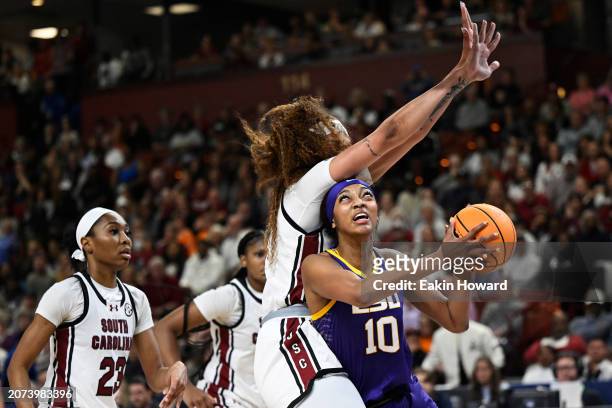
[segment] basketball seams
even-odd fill
[[[461,220],[457,214],[455,217],[459,222],[462,227],[466,230],[466,234],[469,233],[469,230]]]
[[[479,210],[485,214],[492,221],[496,228],[501,238],[504,250],[504,263],[507,259],[506,258],[506,250],[505,246],[506,242],[504,238],[503,234],[501,230],[493,217],[489,216],[491,215],[483,209],[476,205],[471,206]]]

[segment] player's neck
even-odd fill
[[[263,292],[264,287],[265,283],[263,282],[259,282],[247,275],[247,279],[246,279],[249,285],[256,291],[260,293]]]
[[[93,263],[88,266],[88,272],[94,281],[105,287],[110,288],[116,287],[116,273],[113,268]]]
[[[372,251],[372,241],[368,239],[364,241],[363,237],[359,236],[360,237],[343,237],[339,238],[339,242],[337,248],[336,248],[340,255],[353,266],[364,272],[362,266],[362,261],[367,262],[363,265],[370,265],[370,259]],[[363,259],[362,256],[363,253],[367,254],[368,259]]]

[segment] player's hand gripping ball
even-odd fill
[[[487,222],[486,227],[476,235],[476,237],[487,236],[496,233],[498,237],[483,244],[496,250],[487,256],[485,269],[482,272],[491,272],[506,263],[511,257],[514,251],[517,240],[517,235],[515,227],[509,216],[502,210],[490,204],[481,203],[466,206],[455,215],[455,234],[459,237],[467,236],[467,232],[483,222]]]

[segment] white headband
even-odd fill
[[[89,232],[94,224],[105,214],[111,214],[121,221],[125,222],[124,218],[119,214],[113,210],[108,209],[101,207],[96,207],[85,213],[78,223],[76,231],[76,241],[79,248],[73,252],[71,257],[82,262],[86,262],[86,257],[82,250],[81,238],[85,237]]]
[[[349,136],[348,132],[341,122],[337,119],[333,118],[331,121],[332,126],[336,131],[344,134],[347,136]],[[316,126],[327,136],[332,133],[331,131],[323,122],[319,121]],[[309,132],[310,131],[314,133],[318,133],[316,129],[314,128],[309,128]]]

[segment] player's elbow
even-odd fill
[[[469,326],[469,319],[465,319],[465,320],[458,321],[454,321],[447,325],[446,329],[453,333],[459,334],[464,332],[468,330]]]
[[[20,362],[13,358],[10,362],[8,367],[7,370],[7,375],[9,382],[9,384],[16,384],[18,383],[19,373],[27,370],[26,369]]]

